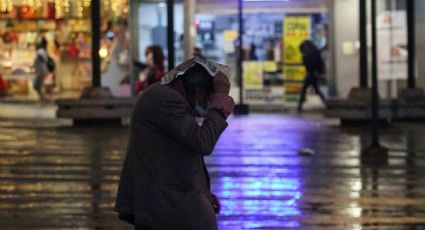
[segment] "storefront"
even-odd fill
[[[244,1],[244,23],[243,48],[245,101],[250,104],[280,105],[298,100],[298,95],[305,73],[302,63],[299,48],[302,41],[310,38],[321,49],[324,57],[329,65],[330,59],[326,57],[329,52],[329,14],[328,1],[315,1],[305,0],[294,2],[275,1],[259,2]],[[174,8],[174,31],[175,63],[181,63],[185,57],[193,56],[193,48],[187,49],[185,45],[185,37],[190,35],[191,30],[184,27],[193,27],[195,32],[193,45],[200,49],[203,57],[231,66],[234,71],[232,78],[232,95],[238,100],[237,64],[238,36],[237,1],[217,1],[197,0],[193,19],[187,24],[189,1],[175,1]],[[167,57],[167,42],[166,38],[167,14],[165,1],[154,1],[140,0],[131,7],[136,14],[132,20],[137,22],[134,28],[137,32],[132,35],[136,41],[133,57],[143,62],[145,60],[144,51],[148,45],[156,44],[161,46]],[[327,92],[327,84],[330,80],[330,76],[323,76],[323,88]]]
[[[321,90],[329,96],[346,97],[352,87],[358,87],[360,79],[359,0],[326,0],[272,1],[243,0],[243,18],[244,26],[243,31],[244,101],[251,105],[266,105],[281,104],[288,105],[297,101],[302,79],[305,75],[305,71],[301,64],[299,45],[304,39],[311,39],[321,51],[326,64],[326,74],[321,77]],[[382,98],[396,98],[401,90],[406,87],[408,74],[407,67],[407,29],[406,0],[377,0],[377,31],[379,44],[378,48],[378,68],[379,92]],[[233,85],[237,86],[236,61],[237,57],[238,20],[237,16],[238,10],[237,1],[217,1],[199,0],[195,22],[197,30],[196,46],[201,47],[204,56],[233,66],[235,70]],[[421,47],[421,35],[422,29],[419,18],[424,14],[417,8],[416,27],[419,32],[416,36],[416,46]],[[368,1],[368,38],[367,50],[370,56],[371,50],[370,37],[371,33],[370,6]],[[321,105],[319,98],[311,92],[308,102],[312,105]],[[418,69],[418,84],[423,85],[424,79],[421,69]],[[237,87],[233,91],[233,95],[238,98]],[[416,0],[416,5],[421,7],[422,1]],[[371,59],[367,64],[370,73],[371,67]],[[422,54],[421,50],[417,48],[417,55]],[[369,73],[368,82],[372,78]]]
[[[339,1],[335,0],[264,1],[243,0],[244,32],[243,36],[244,98],[247,103],[253,105],[282,105],[296,102],[305,72],[301,62],[299,44],[306,39],[312,40],[321,51],[326,64],[326,73],[321,79],[322,91],[331,96],[345,97],[352,87],[358,86],[359,66],[358,0]],[[91,43],[90,0],[22,0],[18,1],[0,0],[0,31],[1,73],[12,86],[11,95],[25,95],[32,94],[33,65],[35,56],[35,47],[43,35],[48,41],[48,51],[57,63],[56,82],[58,92],[75,92],[77,96],[81,89],[91,84]],[[102,86],[110,87],[116,96],[128,96],[131,88],[130,82],[138,79],[138,73],[135,69],[130,73],[129,63],[136,61],[145,62],[145,48],[149,45],[157,44],[164,48],[166,70],[167,68],[167,12],[166,1],[148,0],[102,0],[102,47],[101,52],[103,59]],[[174,5],[174,33],[175,63],[179,63],[193,55],[193,47],[198,47],[206,58],[221,62],[233,67],[234,73],[232,77],[232,94],[238,101],[237,61],[238,51],[238,34],[237,1],[211,0],[175,0]],[[405,63],[406,52],[404,0],[378,1],[378,22],[380,41],[380,56],[382,64],[380,68],[381,94],[390,97],[395,97],[397,90],[405,84]],[[320,104],[318,98],[310,92],[310,102]],[[131,29],[127,30],[127,13]],[[194,41],[188,45],[189,41],[192,35]],[[394,58],[386,59],[391,54]]]
[[[90,14],[91,0],[22,0],[18,1],[0,0],[0,54],[1,74],[10,84],[9,96],[26,97],[34,95],[32,88],[32,81],[34,77],[34,70],[33,66],[36,55],[36,46],[44,37],[47,41],[47,51],[49,55],[56,63],[55,74],[55,94],[68,94],[78,96],[83,88],[91,85],[91,27]],[[102,67],[105,75],[109,69],[110,59],[118,46],[116,42],[121,35],[122,27],[126,25],[126,20],[128,9],[128,0],[111,0],[109,1],[101,1],[102,27],[102,40],[101,55],[103,59]]]
[[[292,1],[288,2],[278,1],[243,1],[243,10],[244,31],[243,38],[243,66],[244,102],[253,105],[284,105],[298,101],[299,94],[305,74],[305,70],[302,64],[302,59],[299,47],[302,42],[308,39],[313,41],[321,51],[328,65],[331,61],[328,57],[329,49],[329,33],[330,19],[327,1]],[[233,79],[233,93],[237,99],[238,83],[237,79],[238,31],[237,6],[235,1],[225,3],[219,2],[214,3],[206,1],[200,1],[195,21],[197,30],[196,46],[201,48],[203,55],[208,58],[232,66],[234,70]],[[328,81],[332,80],[328,76],[323,76],[322,85],[323,90],[328,93]]]
[[[376,14],[378,47],[377,48],[378,58],[377,63],[378,70],[379,94],[381,98],[395,98],[399,96],[399,92],[407,86],[407,79],[408,75],[407,64],[408,53],[406,0],[377,0],[377,9]],[[348,0],[346,1],[333,1],[334,26],[334,30],[332,34],[336,49],[333,55],[335,56],[335,72],[337,95],[340,97],[347,97],[351,88],[360,86],[359,49],[360,45],[359,38],[359,0]],[[371,82],[371,19],[370,2],[367,1],[367,47],[367,53],[369,54],[368,65],[365,81],[370,88]],[[422,27],[419,18],[423,11],[418,7],[416,10],[416,24],[418,32]],[[416,51],[421,52],[420,46],[423,36],[418,33],[416,36]],[[425,86],[421,82],[425,79],[424,75],[417,74],[417,82],[421,87]],[[422,0],[416,0],[416,5],[421,6]],[[420,60],[418,55],[418,67]],[[351,11],[346,9],[357,9]],[[420,74],[421,67],[418,71]]]

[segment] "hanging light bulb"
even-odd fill
[[[10,12],[13,10],[13,1],[11,0],[7,0],[7,11]]]
[[[91,1],[89,0],[84,0],[83,5],[83,6],[87,8],[90,7],[91,3]]]
[[[77,15],[79,18],[83,17],[83,13],[84,7],[83,9],[83,4],[82,0],[79,0],[77,3]]]
[[[101,48],[100,48],[99,52],[99,56],[103,59],[108,57],[109,56],[109,52],[107,48],[103,47]]]
[[[7,5],[5,1],[4,0],[0,0],[0,8],[1,12],[6,12],[7,10]]]
[[[70,11],[70,5],[69,0],[64,0],[63,2],[64,10],[64,14],[68,14]]]
[[[64,16],[64,9],[63,2],[60,0],[55,0],[55,14],[57,19],[59,18],[63,18]]]

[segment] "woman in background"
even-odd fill
[[[164,55],[162,49],[159,45],[153,45],[147,47],[145,52],[146,60],[148,66],[143,70],[142,76],[136,84],[135,88],[138,93],[144,90],[154,83],[160,81],[163,76],[165,75],[164,62]]]

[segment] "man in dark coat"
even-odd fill
[[[161,229],[165,230],[182,229],[216,230],[217,226],[215,212],[219,211],[219,203],[209,191],[209,177],[204,164],[203,156],[211,154],[221,134],[227,126],[226,119],[232,111],[234,104],[233,99],[229,96],[230,82],[225,71],[220,71],[220,65],[195,57],[179,66],[164,77],[160,83],[155,83],[139,96],[132,115],[130,139],[120,181],[115,209],[119,214],[120,218],[135,225],[135,229]]]

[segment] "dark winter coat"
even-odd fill
[[[312,74],[313,73],[317,73],[321,74],[324,73],[324,62],[319,52],[316,52],[303,56],[303,63],[306,68],[307,72]]]
[[[306,40],[300,45],[300,49],[302,53],[303,57],[303,63],[306,68],[307,73],[312,74],[323,74],[325,71],[325,64],[323,59],[321,56],[320,52],[311,40]]]
[[[211,230],[217,229],[215,213],[208,199],[209,192],[207,178],[203,166],[203,156],[211,154],[220,135],[227,126],[226,121],[220,113],[211,109],[206,116],[202,127],[197,124],[193,111],[185,97],[171,86],[156,83],[139,96],[132,115],[131,133],[129,143],[119,186],[115,209],[124,220],[155,229],[174,230],[172,229]]]

